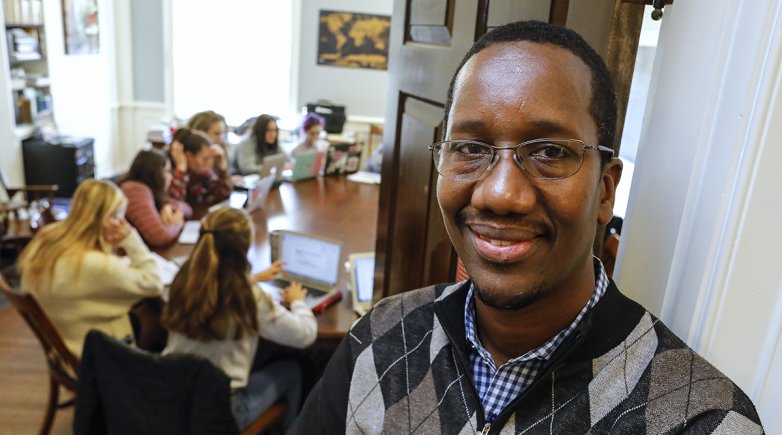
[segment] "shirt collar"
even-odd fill
[[[593,257],[596,280],[591,297],[576,317],[571,323],[541,346],[531,350],[524,354],[510,360],[505,364],[516,364],[535,359],[548,360],[559,346],[576,328],[583,318],[594,306],[605,293],[608,286],[609,280],[601,262],[597,257]],[[476,352],[496,370],[494,362],[489,353],[482,345],[477,335],[477,327],[475,319],[474,285],[471,281],[469,290],[466,298],[464,312],[466,337],[472,348]]]

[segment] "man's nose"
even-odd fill
[[[498,215],[515,214],[527,214],[533,209],[537,202],[537,191],[530,177],[517,161],[514,150],[498,150],[496,154],[494,163],[483,177],[476,182],[476,186],[473,192],[472,205],[478,209],[488,210]]]

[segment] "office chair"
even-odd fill
[[[77,435],[94,435],[107,433],[140,435],[164,433],[213,434],[239,434],[231,409],[230,396],[230,380],[224,372],[203,358],[191,355],[175,354],[161,356],[131,347],[94,329],[87,334],[83,351],[73,432]],[[255,420],[241,435],[258,434],[279,426],[286,408],[284,403],[278,402]]]
[[[47,362],[49,377],[49,394],[46,412],[39,434],[47,435],[51,428],[56,410],[70,406],[74,404],[73,398],[60,403],[59,398],[60,386],[73,393],[77,391],[79,363],[79,359],[67,349],[60,335],[56,330],[33,296],[29,294],[23,294],[12,289],[4,277],[0,273],[0,290],[22,316],[39,341],[43,348]]]

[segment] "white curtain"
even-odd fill
[[[222,0],[172,0],[173,42],[173,103],[175,115],[185,120],[194,113],[205,110],[213,110],[225,116],[229,125],[238,125],[248,118],[263,113],[278,115],[288,112],[291,79],[292,27],[292,1]]]

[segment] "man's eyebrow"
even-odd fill
[[[553,119],[528,119],[523,121],[527,130],[535,136],[541,137],[562,135],[571,136],[575,133],[565,125],[554,120]],[[485,131],[488,127],[484,121],[477,119],[464,119],[452,124],[450,130],[462,133],[480,133]]]
[[[532,130],[537,134],[543,136],[548,136],[562,134],[573,134],[572,130],[562,124],[552,120],[546,119],[535,119],[531,120],[527,120],[526,123],[530,124]]]
[[[486,125],[483,121],[475,119],[465,119],[451,124],[450,130],[455,131],[471,133],[482,131],[486,129]]]

